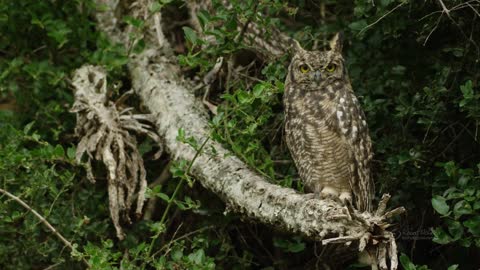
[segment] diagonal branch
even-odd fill
[[[35,210],[31,208],[28,204],[18,197],[5,190],[0,188],[0,193],[1,193],[12,199],[18,203],[37,217],[40,221],[42,223],[58,238],[73,252],[76,250],[75,246],[64,237],[41,215]],[[84,264],[88,267],[90,267],[90,265],[86,259],[82,257],[83,258],[81,258]]]
[[[403,213],[403,208],[385,213],[385,208],[390,196],[384,195],[377,211],[372,213],[366,212],[362,213],[350,207],[328,199],[322,200],[271,183],[250,169],[239,159],[217,142],[209,139],[204,148],[216,151],[205,151],[197,156],[190,172],[203,186],[219,196],[226,204],[226,212],[234,212],[279,229],[302,235],[317,240],[323,240],[323,245],[336,245],[335,252],[353,257],[366,249],[373,255],[372,264],[386,270],[388,258],[391,269],[397,269],[397,255],[395,240],[392,233],[388,229],[389,225],[387,219],[393,214]],[[158,27],[145,30],[150,31],[150,35],[155,37],[146,43],[146,48],[142,53],[132,56],[128,66],[133,88],[154,117],[156,129],[162,140],[165,149],[174,159],[193,160],[197,152],[191,147],[177,140],[178,130],[183,129],[186,136],[192,137],[198,142],[206,141],[211,132],[208,122],[208,113],[201,102],[194,97],[192,88],[185,86],[175,60],[163,54],[169,44],[165,41],[158,42]],[[99,28],[109,34],[112,40],[127,42],[128,32],[124,33],[116,29],[115,20],[101,20],[114,14],[115,5],[107,5],[114,9],[96,13],[99,18]],[[131,9],[130,15],[143,13]],[[138,1],[137,8],[142,8],[142,1]],[[333,257],[324,257],[326,261],[331,262]],[[155,24],[147,21],[146,26]],[[109,0],[96,0],[101,3]],[[326,252],[325,256],[332,256]]]

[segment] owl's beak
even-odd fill
[[[316,70],[318,71],[315,71],[313,75],[314,79],[316,82],[320,82],[321,78],[321,74],[320,71]]]

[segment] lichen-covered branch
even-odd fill
[[[359,252],[374,245],[386,252],[377,252],[384,257],[378,258],[379,262],[385,260],[387,253],[391,258],[391,269],[396,269],[396,245],[392,233],[386,230],[389,225],[386,218],[390,216],[390,212],[385,213],[385,206],[390,196],[385,196],[381,203],[381,208],[375,213],[360,213],[353,209],[331,200],[320,200],[291,189],[272,184],[255,172],[220,144],[210,140],[204,149],[216,149],[212,152],[206,151],[198,156],[192,166],[191,172],[199,180],[202,185],[216,194],[224,200],[227,206],[226,210],[244,215],[279,229],[301,234],[314,239],[323,240],[323,244],[355,242]],[[156,50],[151,49],[136,57],[130,65],[133,86],[151,112],[156,118],[156,127],[165,144],[165,149],[176,159],[192,160],[196,153],[192,147],[177,140],[179,129],[183,129],[186,135],[194,138],[199,142],[204,141],[210,134],[206,112],[201,102],[177,79],[176,66],[157,54]],[[346,245],[344,250],[351,249]],[[395,212],[403,212],[402,208]]]
[[[203,186],[218,195],[226,204],[226,212],[232,212],[243,215],[276,228],[303,235],[316,240],[321,240],[324,245],[336,244],[335,253],[347,253],[353,256],[365,250],[371,255],[370,263],[383,269],[387,269],[387,259],[390,263],[390,269],[397,269],[396,243],[392,233],[388,229],[387,219],[396,214],[403,212],[403,208],[385,213],[386,205],[390,197],[385,194],[376,213],[361,213],[336,201],[326,199],[322,200],[271,183],[247,167],[248,166],[217,142],[210,139],[204,149],[215,149],[215,151],[204,151],[197,156],[191,168],[191,172]],[[164,53],[168,42],[158,39],[165,35],[158,35],[158,28],[146,29],[145,37],[154,36],[147,43],[147,47],[142,53],[132,56],[128,67],[130,72],[133,88],[154,117],[156,129],[162,139],[166,151],[175,159],[182,159],[192,161],[197,153],[192,147],[177,140],[178,130],[183,129],[186,135],[192,137],[199,142],[203,142],[210,134],[207,112],[202,103],[194,97],[190,83],[183,80],[175,60]],[[112,40],[126,40],[128,34],[115,30],[115,18],[108,20],[99,20],[100,30],[104,30],[111,35]],[[137,1],[135,7],[128,11],[130,16],[137,16],[144,13],[139,11],[148,6],[148,1]],[[153,21],[151,17],[145,16],[146,21]],[[98,16],[103,18],[105,13],[99,12]],[[116,12],[106,10],[109,15]],[[155,25],[155,22],[147,23],[145,25]],[[116,8],[114,4],[106,6]],[[98,2],[110,2],[104,0]]]

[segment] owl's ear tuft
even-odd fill
[[[341,32],[339,32],[334,35],[334,36],[330,41],[330,49],[338,53],[340,53],[342,52],[343,44],[343,33]]]
[[[295,53],[297,53],[305,51],[297,40],[293,39],[291,41],[291,50]]]

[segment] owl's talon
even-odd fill
[[[326,186],[328,187],[324,187],[320,193],[321,198],[328,198],[333,200],[343,205],[352,204],[352,197],[350,192],[344,191],[339,194],[339,193],[336,189]]]
[[[353,200],[352,202],[352,196],[350,192],[342,192],[339,197],[339,198],[346,206],[349,202],[349,204],[352,204]]]

